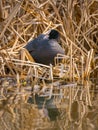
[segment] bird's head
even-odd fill
[[[48,36],[49,34],[49,39],[56,39],[58,41],[60,37],[60,36],[59,32],[53,29],[49,32]]]

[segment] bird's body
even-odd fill
[[[29,52],[33,58],[34,58],[35,62],[48,65],[50,64],[54,64],[54,59],[57,55],[58,54],[64,54],[64,50],[62,48],[58,43],[59,33],[55,30],[51,30],[51,31],[48,35],[42,34],[40,35],[32,41],[28,43],[25,47]]]

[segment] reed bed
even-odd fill
[[[68,64],[65,57],[65,63],[62,63],[66,66],[69,66],[68,74],[70,75],[70,80],[74,80],[75,75],[78,79],[82,76],[82,78],[87,77],[89,77],[90,73],[93,68],[91,68],[95,55],[96,54],[98,53],[98,38],[97,40],[98,33],[97,29],[98,25],[98,19],[97,1],[87,1],[83,3],[78,1],[64,1],[62,0],[61,2],[57,0],[55,1],[37,1],[16,1],[9,1],[9,2],[5,0],[0,2],[0,8],[1,12],[0,21],[1,25],[0,30],[0,60],[1,64],[0,75],[5,74],[5,65],[9,68],[11,72],[12,73],[9,74],[14,75],[13,69],[15,69],[17,74],[18,72],[17,65],[14,65],[12,59],[21,60],[25,60],[26,62],[26,59],[33,62],[33,60],[30,56],[27,51],[22,48],[32,39],[36,37],[41,33],[45,33],[50,29],[54,28],[58,30],[60,32],[61,36],[61,41],[60,43],[65,50],[65,54],[69,57],[69,61]],[[7,59],[9,59],[11,63],[9,63]],[[20,74],[23,71],[21,70]],[[65,77],[66,79],[66,75],[65,73]]]
[[[77,111],[81,108],[83,112],[79,116],[78,114],[77,120],[81,118],[80,123],[83,117],[86,110],[86,107],[82,101],[85,99],[86,105],[92,105],[90,94],[90,86],[86,80],[89,80],[91,76],[97,77],[98,75],[98,41],[98,0],[87,0],[85,1],[71,0],[13,0],[15,1],[9,0],[1,0],[0,3],[0,72],[1,96],[0,100],[4,100],[7,98],[7,94],[12,95],[7,99],[13,99],[13,95],[16,96],[17,100],[14,99],[16,104],[18,99],[17,94],[23,95],[23,100],[24,98],[25,102],[32,93],[37,92],[42,96],[48,96],[50,99],[52,95],[59,96],[63,97],[63,99],[58,99],[62,102],[64,102],[64,97],[67,97],[68,97],[69,101],[68,109],[69,113],[69,119],[72,120],[72,105],[75,106],[73,101],[78,99],[81,100],[80,106],[78,103],[80,101],[75,102],[76,106],[79,107]],[[35,62],[26,49],[23,48],[28,42],[36,37],[41,33],[45,33],[51,29],[55,29],[59,31],[61,36],[60,41],[61,46],[65,49],[65,55],[57,55],[54,60],[55,60],[55,66],[48,66],[36,63]],[[61,63],[59,63],[59,59],[63,59]],[[78,82],[82,87],[77,86]],[[34,92],[31,91],[33,86]],[[55,102],[56,102],[57,98],[56,97]],[[14,84],[10,84],[14,82]],[[5,90],[7,91],[5,94]],[[41,91],[38,90],[41,89]]]

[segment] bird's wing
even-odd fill
[[[64,50],[63,49],[56,40],[52,39],[50,40],[49,40],[48,44],[50,45],[50,49],[52,52],[53,53],[57,54],[55,53],[59,54],[58,53],[64,54]]]
[[[44,39],[45,35],[43,34],[40,35],[36,38],[28,43],[27,44],[25,47],[29,52],[35,51],[38,47],[41,40],[42,41]]]

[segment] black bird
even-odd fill
[[[60,36],[59,32],[53,29],[47,34],[41,34],[36,38],[28,43],[25,47],[29,52],[35,61],[35,62],[47,65],[53,64],[54,66],[54,59],[57,55],[58,54],[64,54],[64,51],[62,47],[58,44],[58,39],[59,41]]]

